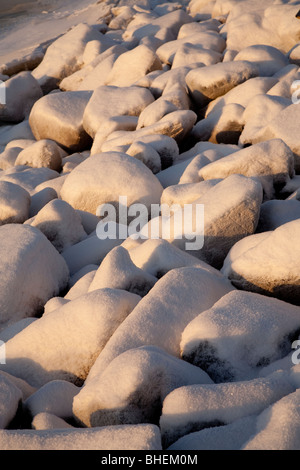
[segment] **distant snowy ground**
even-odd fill
[[[36,46],[63,33],[69,28],[83,21],[92,24],[95,20],[96,11],[99,6],[95,0],[40,0],[36,1],[28,0],[0,0],[0,63],[6,62],[14,59],[21,55],[24,55]]]

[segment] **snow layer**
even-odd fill
[[[140,424],[142,425],[112,426],[89,429],[66,429],[42,430],[38,431],[32,430],[4,430],[0,431],[0,445],[2,450],[107,450],[111,451],[124,450],[161,450],[161,444],[160,433],[158,427],[154,425]]]
[[[134,308],[140,300],[139,296],[124,291],[111,289],[100,289],[67,303],[61,307],[46,314],[23,330],[6,343],[6,364],[1,366],[2,369],[27,381],[34,386],[40,387],[52,380],[66,380],[80,385],[85,379],[92,365],[110,337],[119,325]],[[15,359],[22,357],[21,362]],[[49,348],[45,348],[45,344],[49,344]]]

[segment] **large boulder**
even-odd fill
[[[83,117],[84,111],[93,92],[87,91],[75,91],[73,92],[59,92],[47,95],[36,102],[31,111],[29,118],[30,127],[34,135],[37,140],[45,139],[49,139],[54,141],[71,152],[79,151],[88,148],[91,142],[90,138],[85,131],[83,127]]]
[[[140,161],[131,157],[126,154],[114,152],[108,152],[94,155],[76,167],[67,178],[61,190],[61,197],[75,208],[96,214],[97,208],[104,203],[119,204],[119,196],[126,196],[128,207],[135,203],[142,203],[149,209],[151,205],[159,203],[163,188],[157,179],[149,169]]]
[[[8,324],[28,316],[33,316],[41,312],[44,304],[51,297],[58,294],[67,285],[69,274],[66,263],[45,236],[37,229],[26,225],[8,224],[0,228],[0,256],[1,262],[0,289],[1,293],[0,298],[0,324],[2,328]]]

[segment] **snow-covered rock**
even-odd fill
[[[37,213],[31,226],[38,228],[48,239],[59,252],[61,252],[84,239],[87,235],[84,230],[81,221],[80,215],[66,202],[59,199],[54,199],[47,204]]]
[[[124,40],[134,37],[140,39],[146,36],[152,35],[159,38],[163,38],[167,37],[169,41],[176,38],[179,31],[183,24],[192,23],[193,19],[184,10],[180,9],[155,18],[152,15],[150,25],[149,22],[150,18],[143,17],[137,15],[127,28],[123,35]]]
[[[237,420],[250,415],[257,415],[269,406],[295,390],[286,373],[281,371],[268,376],[270,377],[232,383],[225,383],[209,385],[191,385],[178,388],[169,394],[164,401],[160,424],[164,446],[168,446],[180,437],[193,431],[231,423]]]
[[[53,170],[60,171],[62,164],[62,159],[63,151],[54,141],[43,139],[35,143],[24,149],[19,153],[15,162],[15,166],[21,165],[25,165],[37,168],[44,167],[49,168]]]
[[[229,103],[220,110],[213,110],[206,118],[199,121],[194,127],[192,133],[193,138],[198,141],[209,141],[213,143],[238,144],[240,136],[244,127],[244,107],[235,103]]]
[[[239,256],[233,256],[222,270],[224,274],[228,276],[232,283],[238,287],[238,288],[276,297],[282,300],[295,304],[299,304],[300,300],[299,285],[299,270],[297,262],[298,254],[298,248],[297,239],[300,228],[300,220],[298,219],[281,226],[275,230],[270,232],[266,232],[267,235],[260,234],[256,235],[258,241],[250,248],[246,245],[244,250],[240,250]]]
[[[288,64],[288,60],[286,56],[278,49],[270,46],[259,44],[257,45],[250,46],[242,50],[235,56],[234,61],[238,61],[245,60],[250,62],[254,64],[258,67],[259,72],[259,76],[273,76],[277,72],[282,69]]]
[[[19,154],[22,150],[22,148],[18,147],[13,147],[9,148],[5,148],[5,149],[0,155],[0,168],[1,170],[5,170],[10,168],[14,166],[17,158]]]
[[[41,431],[42,430],[55,430],[62,429],[73,428],[73,426],[69,424],[63,419],[56,416],[50,413],[45,412],[41,412],[34,416],[34,417],[31,423],[31,427],[32,429]]]
[[[80,270],[91,264],[99,266],[102,261],[109,251],[110,251],[116,246],[120,245],[123,241],[117,238],[116,239],[108,238],[104,240],[98,238],[98,236],[92,234],[87,238],[71,246],[62,252],[62,256],[63,256],[68,266],[71,275],[75,274]],[[116,226],[117,231],[118,226]]]
[[[128,50],[122,45],[118,44],[111,47],[94,58],[95,59],[71,75],[63,79],[60,84],[60,89],[64,91],[90,90],[94,90],[97,88],[106,84],[109,75],[117,58],[122,54]],[[92,41],[86,45],[93,43]]]
[[[300,169],[300,150],[299,143],[297,138],[298,126],[298,122],[300,110],[298,104],[292,104],[287,107],[276,115],[269,123],[266,128],[266,138],[272,139],[273,138],[278,138],[283,140],[290,148],[293,152],[295,156],[295,168],[298,173]]]
[[[183,359],[202,368],[210,375],[215,382],[220,382],[242,380],[257,377],[262,367],[282,358],[291,351],[293,341],[298,338],[300,330],[300,308],[281,301],[250,292],[234,291],[226,295],[211,308],[194,319],[185,329],[182,334],[181,347],[181,352]],[[268,335],[263,334],[267,329]]]
[[[252,437],[245,443],[241,450],[297,450],[299,447],[299,437],[300,433],[299,420],[300,393],[299,389],[294,392],[281,399],[261,413],[257,420],[256,427],[256,431]]]
[[[0,180],[5,181],[16,184],[23,188],[28,192],[32,194],[38,186],[44,183],[54,179],[58,178],[59,173],[49,168],[31,168],[27,166],[21,165],[9,169],[0,173]]]
[[[40,231],[27,225],[12,224],[8,224],[0,227],[1,273],[0,279],[1,291],[2,292],[0,301],[1,318],[0,323],[2,327],[8,324],[25,317],[37,315],[44,304],[51,296],[56,295],[67,286],[69,274],[67,266],[65,262],[46,238]],[[27,274],[30,265],[30,275]]]
[[[200,44],[205,49],[212,50],[221,53],[225,48],[225,41],[222,36],[217,33],[213,31],[208,31],[204,32],[200,32],[183,38],[172,41],[167,42],[158,48],[156,52],[161,61],[166,64],[171,65],[178,50],[181,46],[187,43],[192,44]]]
[[[192,44],[188,42],[178,47],[177,51],[172,62],[172,69],[179,67],[189,66],[192,64],[197,64],[198,68],[202,65],[209,66],[217,63],[221,61],[222,55],[221,53],[214,50],[208,49],[203,48],[201,44]]]
[[[206,428],[200,431],[187,434],[176,441],[166,450],[171,451],[190,451],[201,450],[205,451],[210,450],[210,451],[217,450],[217,451],[224,450],[228,451],[239,450],[255,432],[256,428],[256,416],[251,416],[239,419],[227,425]]]
[[[15,416],[17,412],[20,403],[22,399],[22,394],[21,390],[4,375],[0,374],[0,429],[3,429],[7,427]]]
[[[260,214],[260,218],[257,229],[257,232],[264,232],[271,231],[276,229],[280,226],[292,221],[300,218],[300,205],[298,200],[292,200],[274,200],[268,201],[262,204]]]
[[[32,107],[36,101],[40,99],[43,95],[42,91],[38,83],[30,72],[22,72],[5,81],[5,104],[2,104],[2,100],[0,100],[0,121],[17,122],[21,122],[28,117]]]
[[[76,418],[85,425],[93,427],[115,424],[136,424],[144,422],[150,422],[155,423],[160,415],[162,402],[171,391],[183,385],[212,383],[209,377],[200,369],[189,365],[185,362],[168,354],[156,347],[150,346],[128,350],[113,360],[103,373],[87,383],[73,400],[73,412]]]
[[[106,83],[108,85],[122,87],[127,87],[133,85],[136,81],[153,71],[162,69],[162,64],[158,56],[149,48],[142,44],[133,49],[120,55],[116,60],[107,78]]]
[[[208,67],[191,70],[186,77],[186,82],[193,99],[199,107],[204,107],[212,100],[224,95],[232,89],[246,81],[259,75],[259,72],[256,66],[246,61],[239,61],[235,62],[229,62],[212,65]]]
[[[98,357],[88,376],[87,381],[100,374],[116,356],[130,349],[145,345],[152,345],[160,347],[172,355],[179,356],[179,346],[181,334],[186,325],[198,314],[211,306],[221,297],[233,289],[231,284],[218,275],[196,267],[187,267],[172,270],[156,283],[147,296],[142,299],[137,306],[118,328]],[[170,310],[170,298],[172,298],[172,307]]]
[[[98,266],[95,266],[96,269],[91,270],[79,278],[77,282],[73,285],[63,299],[68,300],[73,300],[83,295],[87,294],[97,271]],[[105,286],[108,287],[113,287],[111,286]]]
[[[156,123],[131,132],[124,131],[119,133],[117,132],[111,134],[101,148],[101,152],[117,151],[121,148],[126,147],[126,150],[136,140],[155,134],[165,135],[174,139],[179,143],[183,141],[190,133],[197,119],[197,116],[195,112],[191,110],[176,110],[165,115]]]
[[[262,94],[254,97],[252,101],[247,106],[243,114],[244,128],[240,137],[239,143],[244,146],[248,144],[254,144],[262,141],[267,140],[267,132],[266,127],[273,118],[284,110],[291,103],[289,98],[285,98],[280,96],[275,96],[266,94]]]
[[[57,194],[56,192],[53,188],[47,187],[43,189],[32,194],[31,199],[29,215],[30,218],[34,216],[47,204],[51,201],[55,199],[57,199]]]
[[[85,379],[92,365],[110,337],[118,326],[134,308],[140,300],[139,296],[121,290],[105,289],[100,289],[67,303],[60,308],[53,310],[30,325],[6,343],[6,364],[1,366],[1,369],[26,380],[29,384],[39,387],[53,380],[66,380],[80,385]],[[21,356],[22,360],[16,360]],[[45,347],[48,343],[50,347]]]
[[[140,161],[126,154],[114,152],[108,152],[94,155],[76,167],[68,176],[61,191],[61,197],[75,208],[96,214],[97,208],[103,204],[108,203],[119,204],[119,196],[127,196],[127,207],[135,203],[142,203],[149,209],[151,204],[155,204],[159,203],[161,195],[163,189],[159,182],[150,169],[149,169]]]
[[[158,426],[147,424],[136,425],[112,426],[89,429],[66,429],[42,430],[38,431],[32,430],[4,430],[0,431],[0,445],[2,450],[107,450],[112,451],[117,450],[138,450],[142,451],[161,450],[161,438]]]
[[[93,40],[97,40],[102,41],[103,35],[95,28],[86,24],[82,23],[76,26],[53,42],[48,48],[42,61],[39,66],[35,68],[32,74],[37,81],[38,81],[44,92],[48,92],[56,88],[58,83],[65,77],[79,69],[83,62],[83,56],[87,43]],[[105,37],[104,41],[107,42]]]
[[[242,238],[254,233],[258,223],[263,194],[262,187],[259,181],[238,174],[229,176],[214,186],[201,197],[195,200],[191,205],[191,223],[184,222],[185,208],[175,212],[161,221],[162,233],[163,238],[167,237],[172,243],[181,249],[189,252],[195,256],[218,269],[222,266],[224,260],[232,246]],[[204,224],[197,213],[199,207],[203,207],[204,213]],[[203,243],[197,237],[203,236]],[[170,236],[167,230],[170,226]]]
[[[9,223],[23,223],[29,216],[29,210],[31,199],[29,193],[19,185],[10,182],[4,181],[0,181],[0,226]]]
[[[154,101],[153,96],[149,90],[141,87],[131,86],[133,87],[102,86],[95,90],[84,112],[83,121],[84,128],[89,135],[94,138],[96,133],[106,121],[110,118],[118,116],[138,116],[144,108]],[[110,102],[110,106],[106,105]]]
[[[78,394],[80,390],[80,388],[69,382],[61,380],[55,380],[49,382],[40,388],[24,401],[24,409],[33,417],[40,413],[45,412],[50,413],[58,417],[65,418],[72,418],[72,405],[74,396]]]
[[[143,296],[147,294],[157,281],[156,277],[140,269],[133,263],[127,250],[121,246],[112,249],[103,260],[92,281],[88,290],[90,292],[99,289],[108,288],[121,289]]]
[[[259,143],[234,153],[208,165],[201,169],[199,174],[204,180],[220,178],[225,178],[233,174],[238,174],[250,177],[257,177],[263,186],[265,199],[272,199],[276,190],[280,189],[288,180],[294,176],[294,157],[293,153],[287,145],[280,139],[274,139]]]
[[[159,239],[153,239],[141,240],[141,243],[136,246],[132,246],[127,248],[125,244],[128,240],[128,238],[123,244],[124,247],[128,249],[130,257],[135,265],[144,271],[145,271],[158,278],[162,277],[169,271],[176,268],[187,267],[199,267],[216,275],[220,275],[218,271],[209,265],[186,252],[179,249],[165,240]]]
[[[90,145],[90,138],[85,131],[83,127],[83,117],[84,111],[92,95],[92,91],[76,91],[72,92],[60,92],[46,95],[35,103],[31,111],[29,118],[30,126],[34,135],[37,140],[45,139],[49,139],[54,141],[71,152],[85,150]]]

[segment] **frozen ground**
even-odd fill
[[[300,247],[300,108],[299,104],[300,62],[300,2],[284,0],[187,0],[180,2],[159,0],[121,1],[0,1],[0,79],[4,81],[0,93],[0,449],[190,450],[300,450]]]

